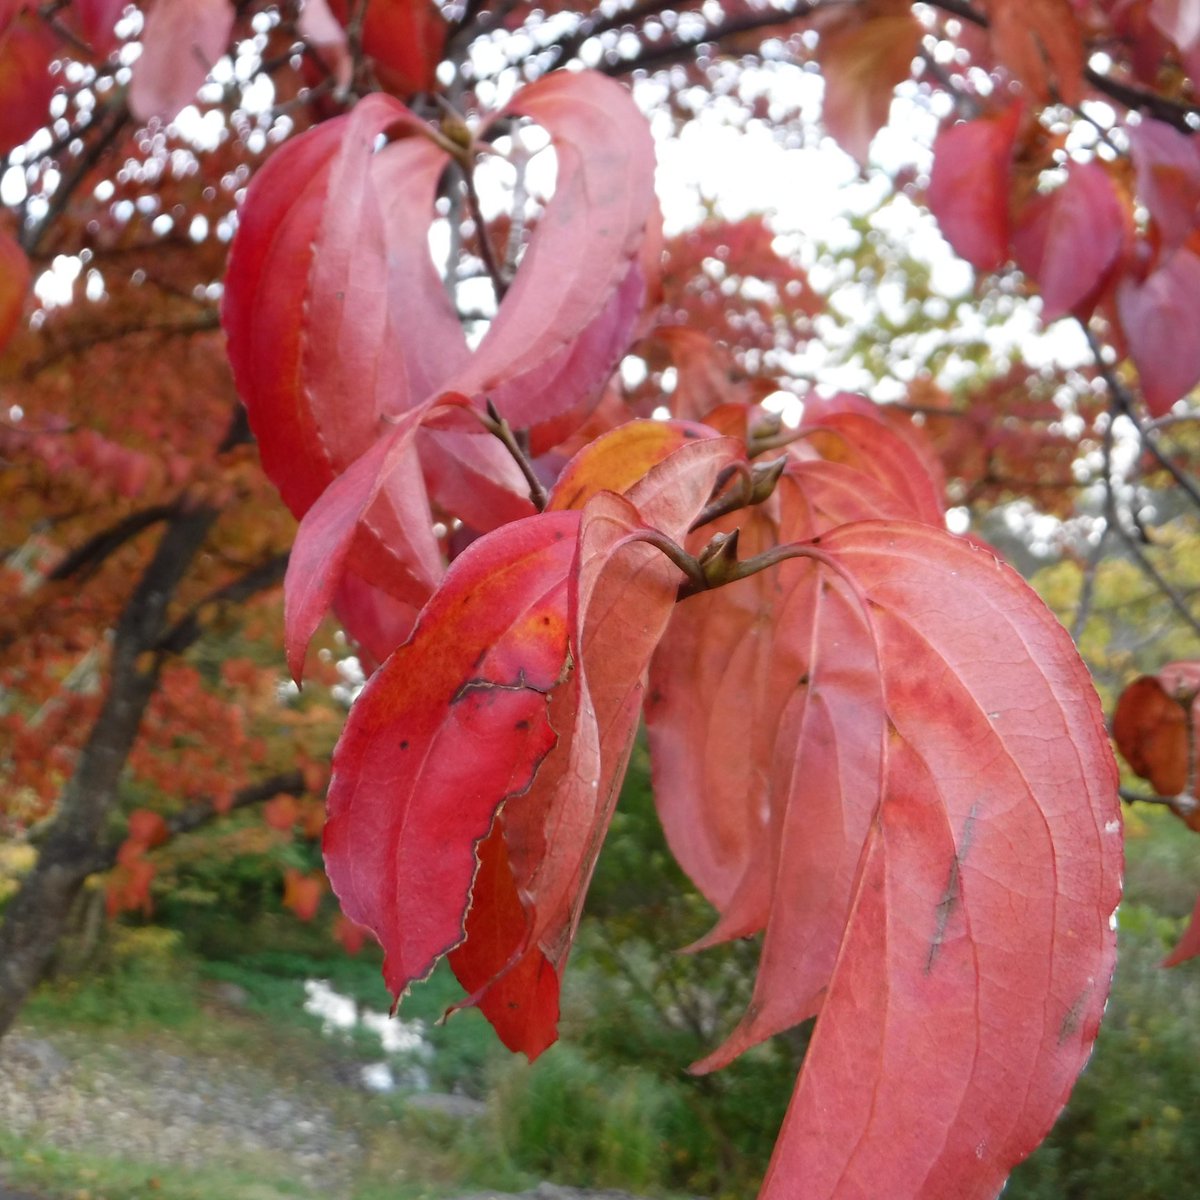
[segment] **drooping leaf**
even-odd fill
[[[493,969],[500,956],[492,947],[500,946],[513,955],[503,972],[480,986],[480,961],[464,983],[476,990],[471,998],[492,1021],[498,1019],[507,1043],[534,1057],[556,1036],[558,986],[599,848],[610,820],[638,724],[647,666],[674,606],[680,573],[659,550],[640,539],[648,528],[678,539],[706,502],[720,470],[734,458],[736,447],[720,438],[688,442],[656,466],[624,498],[602,492],[586,503],[581,518],[578,559],[571,580],[571,676],[551,701],[551,721],[561,736],[528,793],[508,803],[502,815],[508,870],[527,917],[522,937],[510,920],[503,937],[486,940],[481,963]],[[519,978],[537,989],[534,1002],[514,1007]],[[510,884],[502,879],[491,885],[505,895]],[[470,938],[462,953],[471,956]]]
[[[191,101],[228,45],[236,13],[230,0],[157,0],[148,13],[142,35],[142,53],[133,66],[128,95],[130,110],[138,121],[147,122],[152,118],[170,122]]]
[[[441,555],[433,531],[433,520],[422,480],[415,440],[425,409],[413,409],[350,468],[335,479],[303,517],[289,560],[285,581],[285,648],[293,678],[299,680],[308,644],[348,572],[402,603],[420,605],[427,599],[442,573]]]
[[[1200,197],[1200,153],[1191,137],[1162,122],[1144,116],[1139,124],[1127,127],[1131,155],[1136,172],[1137,192],[1149,211],[1161,235],[1164,247],[1168,252],[1181,245],[1196,228]]]
[[[552,434],[539,438],[538,427],[577,407],[585,398],[594,399],[628,344],[642,307],[646,280],[638,259],[649,221],[657,212],[653,191],[654,153],[648,125],[625,88],[595,73],[551,73],[519,93],[501,116],[524,115],[534,119],[549,132],[557,155],[557,185],[501,307],[463,376],[455,379],[452,386],[470,395],[487,393],[514,428],[534,430],[533,449],[536,454],[566,435],[560,426],[551,424]]]
[[[383,414],[397,415],[425,399],[432,386],[429,363],[440,353],[449,361],[463,337],[438,286],[427,291],[433,272],[426,241],[433,189],[445,162],[445,153],[419,135],[424,127],[397,100],[372,94],[345,117],[326,122],[289,143],[257,173],[241,209],[239,230],[231,249],[222,313],[235,379],[255,431],[266,470],[295,514],[300,517],[329,483],[375,441]],[[391,124],[415,134],[375,154],[374,138]],[[393,188],[400,172],[405,187]]]
[[[1049,322],[1073,312],[1085,317],[1121,251],[1127,220],[1107,173],[1098,162],[1070,162],[1065,183],[1049,196],[1036,196],[1017,219],[1013,238],[1016,260],[1023,271],[1037,282],[1042,294],[1044,319]]]
[[[1008,258],[1009,229],[1009,187],[1013,150],[1023,107],[1013,103],[999,112],[942,128],[935,141],[927,200],[945,238],[960,256],[982,272],[997,270]]]
[[[559,512],[515,522],[477,541],[457,558],[422,614],[411,639],[376,672],[355,704],[335,753],[324,845],[327,874],[348,918],[372,930],[385,949],[384,981],[397,998],[412,980],[424,977],[439,956],[459,945],[477,866],[476,845],[486,837],[502,802],[525,791],[557,737],[547,718],[548,695],[560,681],[567,656],[567,578],[575,553],[579,514]]]
[[[1127,275],[1119,283],[1116,296],[1118,317],[1132,358],[1138,369],[1141,391],[1152,416],[1162,416],[1200,380],[1200,343],[1190,333],[1194,323],[1194,303],[1200,283],[1200,257],[1185,245],[1177,250],[1141,282]]]
[[[858,595],[880,668],[886,718],[876,729],[883,761],[883,790],[863,849],[845,931],[810,1047],[764,1186],[764,1198],[861,1196],[886,1178],[891,1197],[994,1197],[1011,1168],[1037,1145],[1058,1113],[1095,1037],[1112,970],[1121,857],[1116,775],[1089,679],[1065,632],[1013,572],[971,544],[927,526],[871,522],[838,529],[820,540],[821,572],[833,571]]]
[[[1028,90],[1039,102],[1047,103],[1056,99],[1068,105],[1076,105],[1082,97],[1085,54],[1083,34],[1071,0],[1025,0],[1021,3],[996,0],[988,5],[991,21],[989,35],[994,55]]]
[[[923,30],[908,4],[886,0],[873,0],[865,6],[856,6],[847,17],[821,31],[817,55],[825,77],[825,95],[822,107],[822,120],[838,144],[862,164],[867,162],[870,144],[878,130],[886,124],[895,87],[909,77]]]

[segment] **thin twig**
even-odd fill
[[[486,403],[486,416],[479,414],[481,420],[487,429],[502,442],[513,458],[529,486],[531,501],[539,512],[544,510],[549,499],[544,486],[538,477],[525,447],[507,421],[501,416],[490,399]]]
[[[498,302],[503,299],[508,289],[509,284],[498,261],[484,220],[471,166],[464,162],[462,172],[465,185],[468,209],[475,227],[482,260],[495,290]]]

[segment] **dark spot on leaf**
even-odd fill
[[[686,428],[683,432],[683,437],[686,439],[694,439],[699,437],[697,432]]]
[[[409,747],[409,743],[407,739],[401,741],[399,747],[401,750],[405,750]]]
[[[516,722],[514,728],[517,730],[527,730],[530,728],[530,724],[528,720],[522,719]]]
[[[797,683],[798,688],[804,687],[808,685],[810,680],[809,674],[807,672],[801,676]]]

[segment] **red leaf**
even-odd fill
[[[268,826],[281,832],[290,832],[300,816],[300,809],[295,797],[289,794],[279,794],[263,805],[263,817]]]
[[[995,56],[1029,91],[1040,103],[1058,101],[1074,106],[1081,100],[1085,55],[1083,36],[1071,0],[1024,0],[1020,3],[1000,0],[988,5],[991,21],[989,36]]]
[[[148,809],[135,809],[128,815],[128,841],[137,843],[145,849],[154,848],[166,842],[170,835],[165,821],[161,814]]]
[[[414,437],[426,410],[416,408],[405,415],[394,428],[327,488],[304,517],[294,543],[285,577],[285,647],[292,676],[299,681],[308,644],[348,571],[405,604],[420,604],[428,597],[441,574],[440,552],[432,530],[433,521],[421,478]]]
[[[1037,282],[1043,297],[1043,319],[1048,322],[1071,313],[1085,317],[1119,255],[1125,235],[1126,217],[1107,173],[1097,162],[1081,163],[1073,161],[1068,165],[1066,182],[1051,195],[1035,197],[1018,219],[1013,241],[1017,261],[1022,270]]]
[[[869,616],[887,720],[837,726],[839,744],[877,747],[883,766],[883,795],[866,840],[845,932],[805,1063],[764,1187],[763,1198],[858,1196],[887,1178],[890,1197],[991,1197],[1048,1130],[1091,1048],[1108,988],[1116,945],[1111,916],[1118,898],[1121,854],[1116,775],[1089,679],[1066,633],[1014,573],[971,544],[927,526],[870,522],[836,530],[820,540],[821,576],[841,579]],[[834,643],[821,640],[832,670],[850,663]]]
[[[638,504],[604,492],[586,504],[580,526],[578,563],[571,586],[571,676],[551,699],[550,720],[562,737],[541,767],[529,793],[508,803],[500,817],[505,854],[491,846],[479,872],[498,914],[473,908],[467,924],[467,941],[453,959],[461,980],[509,1046],[534,1057],[555,1039],[560,975],[571,944],[594,863],[611,815],[637,726],[648,660],[673,607],[679,572],[660,552],[639,540],[648,523],[678,539],[708,498],[718,473],[737,453],[731,442],[711,439],[687,444],[652,469],[629,494]],[[516,895],[526,911],[523,924],[511,899]],[[481,937],[482,946],[472,950],[471,937]]]
[[[1184,242],[1196,227],[1197,211],[1200,206],[1200,153],[1191,136],[1175,129],[1166,123],[1144,117],[1138,124],[1127,128],[1132,158],[1136,171],[1137,191],[1159,229],[1165,250],[1173,250]]]
[[[1021,104],[1013,104],[998,113],[942,128],[935,141],[927,201],[943,235],[956,253],[982,272],[997,270],[1008,258],[1009,226],[1009,187],[1013,150],[1022,111]]]
[[[822,110],[823,123],[842,148],[865,165],[872,139],[887,120],[895,87],[910,76],[913,58],[917,54],[923,29],[909,5],[876,1],[860,16],[857,11],[821,32],[817,54],[825,79],[825,94]]]
[[[574,557],[578,514],[545,514],[511,524],[474,542],[451,566],[436,594],[424,609],[411,639],[372,677],[353,708],[335,752],[324,843],[327,873],[348,918],[374,931],[385,950],[384,978],[395,996],[427,973],[438,957],[459,944],[476,866],[475,847],[488,833],[499,805],[528,788],[539,765],[556,740],[547,718],[547,695],[560,679],[567,653],[567,576]]]
[[[6,345],[21,322],[31,281],[31,274],[28,260],[18,242],[4,230],[0,230],[0,351]]]
[[[320,874],[306,874],[294,868],[288,868],[285,872],[284,893],[281,904],[293,912],[300,921],[311,921],[316,915],[323,894],[326,888],[326,878]]]
[[[410,636],[419,610],[417,606],[397,600],[382,590],[367,583],[352,572],[343,572],[332,604],[339,620],[358,646],[358,656],[365,673],[369,674]]]
[[[1153,417],[1162,416],[1200,380],[1200,341],[1193,337],[1195,296],[1200,292],[1200,256],[1182,246],[1142,282],[1126,276],[1119,283],[1116,296],[1118,317],[1132,358],[1138,370],[1143,398]]]
[[[1198,900],[1188,925],[1173,951],[1162,962],[1162,967],[1172,967],[1200,955],[1200,900]]]
[[[232,32],[235,14],[231,0],[156,0],[146,19],[142,35],[142,54],[133,67],[128,92],[129,108],[137,120],[144,123],[155,117],[167,123],[193,100],[214,65],[225,52]]]
[[[334,935],[342,945],[346,953],[355,957],[361,950],[367,938],[369,931],[347,919],[343,914],[339,913],[335,920],[333,929]]]
[[[800,457],[805,446],[815,450],[826,463],[843,464],[857,473],[877,482],[903,511],[897,514],[941,527],[944,523],[944,506],[937,486],[921,457],[912,445],[887,425],[876,407],[864,412],[840,411],[828,403],[823,406],[807,404],[802,427],[806,433],[804,440],[793,444],[795,456]],[[861,519],[871,514],[861,511],[857,516],[845,515],[844,520]]]
[[[514,1052],[524,1052],[532,1060],[557,1039],[559,981],[554,966],[539,949],[528,952],[528,920],[512,874],[501,816],[478,849],[479,867],[472,886],[471,905],[465,921],[465,940],[449,954],[449,962],[469,997],[461,1004],[478,1006],[507,1048]]]
[[[465,372],[451,386],[470,395],[486,393],[515,428],[534,430],[533,452],[540,453],[567,434],[553,419],[597,398],[606,379],[627,347],[641,309],[646,280],[637,259],[649,222],[657,213],[653,190],[654,148],[647,123],[624,87],[597,74],[555,72],[522,90],[498,119],[518,113],[534,119],[550,133],[558,158],[556,187],[495,320]]]
[[[353,77],[353,60],[345,30],[334,15],[327,0],[305,0],[297,24],[297,32],[319,52],[322,60],[334,76],[339,90],[347,89]],[[367,14],[368,23],[375,10],[372,5]]]
[[[425,127],[394,99],[374,94],[356,105],[351,115],[326,122],[289,142],[257,172],[243,204],[229,262],[221,316],[237,384],[259,442],[265,469],[296,516],[302,515],[326,486],[377,439],[382,414],[399,414],[425,398],[444,369],[466,353],[460,327],[450,312],[428,254],[427,231],[436,181],[445,165],[445,153],[422,137],[403,138],[374,155],[374,138],[392,123],[421,132]]]
[[[401,96],[409,96],[416,92],[433,90],[436,82],[436,67],[442,55],[446,34],[446,21],[431,0],[371,0],[362,29],[362,48],[372,59],[383,87]],[[336,13],[343,24],[347,24],[354,8],[350,0],[333,0]]]
[[[8,22],[0,21],[0,154],[5,154],[28,139],[40,128],[50,123],[49,104],[57,88],[57,81],[49,72],[50,63],[58,54],[59,44],[51,30],[32,13],[20,12]]]

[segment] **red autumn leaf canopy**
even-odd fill
[[[763,439],[767,418],[745,394],[708,412],[706,421],[616,422],[567,461],[568,439],[609,410],[594,406],[640,324],[657,254],[652,152],[646,125],[621,87],[596,75],[555,73],[517,94],[500,117],[537,120],[556,147],[557,183],[482,343],[468,350],[425,248],[435,189],[448,163],[469,172],[481,135],[443,136],[391,98],[373,96],[279,150],[248,191],[231,261],[223,314],[232,362],[269,471],[302,523],[286,581],[289,659],[297,675],[314,626],[330,604],[383,662],[353,707],[335,755],[324,849],[329,879],[347,918],[382,942],[387,985],[397,997],[444,956],[507,1046],[535,1057],[557,1037],[560,981],[641,716],[646,715],[660,812],[672,849],[718,914],[711,941],[764,933],[753,1003],[729,1039],[696,1069],[714,1069],[772,1034],[816,1015],[816,1031],[761,1194],[766,1197],[859,1197],[887,1178],[893,1197],[991,1196],[1049,1129],[1092,1046],[1112,971],[1121,860],[1115,773],[1098,705],[1070,640],[1029,589],[988,550],[945,532],[938,474],[917,429],[900,430],[860,400],[814,404],[793,439]],[[287,901],[306,912],[316,899],[294,880]],[[1058,261],[1053,227],[1040,261]]]

